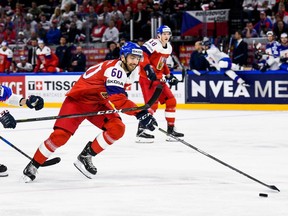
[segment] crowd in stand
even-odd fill
[[[180,35],[182,12],[189,10],[203,10],[205,6],[208,10],[230,8],[234,5],[228,0],[133,0],[49,0],[49,2],[42,0],[38,1],[2,0],[0,3],[0,45],[3,42],[9,46],[24,46],[29,50],[30,56],[21,56],[20,62],[14,62],[16,72],[23,70],[18,63],[24,64],[25,61],[32,64],[33,71],[37,63],[37,59],[32,58],[31,49],[35,48],[35,41],[41,40],[48,47],[56,47],[55,53],[58,58],[58,66],[60,71],[64,71],[85,70],[86,65],[82,63],[83,53],[80,47],[82,43],[102,44],[105,43],[108,49],[113,49],[114,44],[119,49],[121,39],[128,41],[130,38],[130,21],[134,24],[133,38],[137,40],[148,40],[151,36],[151,17],[161,17],[163,24],[169,24],[174,35]],[[242,6],[241,18],[244,26],[240,33],[243,39],[248,38],[266,37],[267,32],[273,31],[276,40],[280,40],[281,34],[288,31],[288,5],[287,0],[274,0],[270,1],[258,0],[238,0]],[[75,59],[79,51],[81,54],[81,65],[75,67]],[[10,71],[7,68],[3,71]]]

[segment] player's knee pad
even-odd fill
[[[54,145],[56,146],[54,147],[59,147],[63,145],[68,141],[72,134],[69,132],[65,130],[61,129],[58,129],[58,128],[54,130],[51,134],[48,140],[50,139],[50,140],[53,144]]]
[[[106,124],[105,122],[104,127],[106,130],[107,135],[113,139],[113,140],[117,140],[121,138],[124,134],[125,130],[125,126],[121,119],[117,118],[112,118],[114,119],[110,119]]]
[[[175,109],[176,108],[176,104],[177,104],[175,97],[174,97],[167,99],[165,103],[166,103],[166,109],[170,109],[168,110]]]
[[[219,67],[224,69],[228,69],[229,63],[226,61],[224,61],[220,60],[219,63]]]

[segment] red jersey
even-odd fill
[[[38,48],[36,51],[37,58],[37,62],[34,71],[35,72],[39,71],[41,65],[43,65],[45,69],[46,68],[50,66],[58,67],[57,66],[59,61],[57,56],[53,53],[49,47],[45,46],[44,45],[43,49]]]
[[[0,72],[3,73],[6,71],[10,71],[11,61],[12,63],[13,54],[12,50],[8,48],[5,50],[4,51],[2,46],[0,49]]]
[[[147,77],[145,72],[143,68],[144,67],[148,64],[150,64],[153,68],[156,74],[157,78],[158,79],[162,79],[163,74],[165,75],[170,74],[170,71],[166,63],[167,58],[171,55],[172,51],[172,47],[169,42],[168,42],[166,47],[164,48],[161,43],[159,39],[151,39],[149,40],[143,44],[142,49],[143,49],[144,59],[142,63],[141,61],[141,69],[140,76],[145,77]]]
[[[79,79],[72,88],[66,95],[73,98],[78,101],[82,103],[91,104],[97,104],[101,103],[106,104],[108,100],[112,102],[115,105],[116,109],[120,109],[132,107],[136,107],[136,104],[127,98],[125,90],[125,86],[132,83],[138,79],[139,67],[137,67],[128,75],[121,66],[121,60],[117,59],[102,62],[89,68]],[[135,115],[138,111],[126,113],[130,115]]]

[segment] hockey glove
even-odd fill
[[[15,128],[17,123],[16,122],[16,121],[12,115],[10,114],[8,110],[4,110],[6,111],[1,112],[0,122],[2,123],[4,128],[13,128],[13,129]]]
[[[26,101],[26,105],[31,109],[35,108],[35,110],[40,110],[42,109],[44,105],[44,101],[42,97],[33,95],[31,95]]]
[[[145,73],[146,71],[147,76],[151,81],[155,81],[157,79],[154,69],[150,66],[152,65],[148,64],[144,67]]]
[[[172,74],[170,74],[169,78],[167,77],[168,82],[170,86],[177,85],[177,83],[180,81]]]
[[[154,131],[155,129],[156,128],[153,126],[158,126],[156,119],[146,110],[144,110],[136,114],[136,117],[139,121],[141,125],[145,128],[149,129],[150,131]]]

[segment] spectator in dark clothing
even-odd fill
[[[81,46],[77,46],[76,49],[76,53],[72,56],[71,61],[71,67],[70,71],[75,72],[85,72],[86,68],[86,57],[84,53],[82,52],[82,48]]]
[[[239,30],[235,32],[234,37],[235,41],[234,45],[233,54],[232,62],[241,66],[246,65],[247,65],[248,53],[248,45],[242,38],[242,32]]]
[[[275,35],[277,40],[280,40],[280,37],[282,33],[287,33],[288,31],[288,27],[286,23],[281,20],[277,21],[274,25],[273,32],[274,30]]]
[[[191,54],[189,65],[190,65],[190,69],[195,69],[199,71],[207,71],[205,70],[209,69],[209,64],[208,62],[202,53],[202,48],[201,43],[202,43],[201,41],[197,41],[195,44],[195,49]]]
[[[54,45],[59,44],[59,41],[61,36],[61,32],[57,27],[58,22],[57,20],[53,20],[52,22],[52,26],[48,31],[46,35],[47,43],[49,45]]]
[[[68,68],[70,64],[71,57],[71,53],[69,47],[67,45],[67,41],[65,37],[61,37],[60,40],[60,44],[56,49],[55,53],[57,56],[59,60],[59,62],[58,67],[62,69],[64,71],[68,70]]]
[[[114,42],[110,42],[109,44],[108,42],[109,53],[106,54],[105,60],[111,60],[119,58],[120,54],[119,55],[120,50],[118,46],[117,48],[117,44]]]
[[[33,71],[35,67],[37,62],[37,58],[36,51],[38,47],[38,45],[37,38],[31,38],[31,47],[28,48],[28,62],[32,64],[33,69]]]

